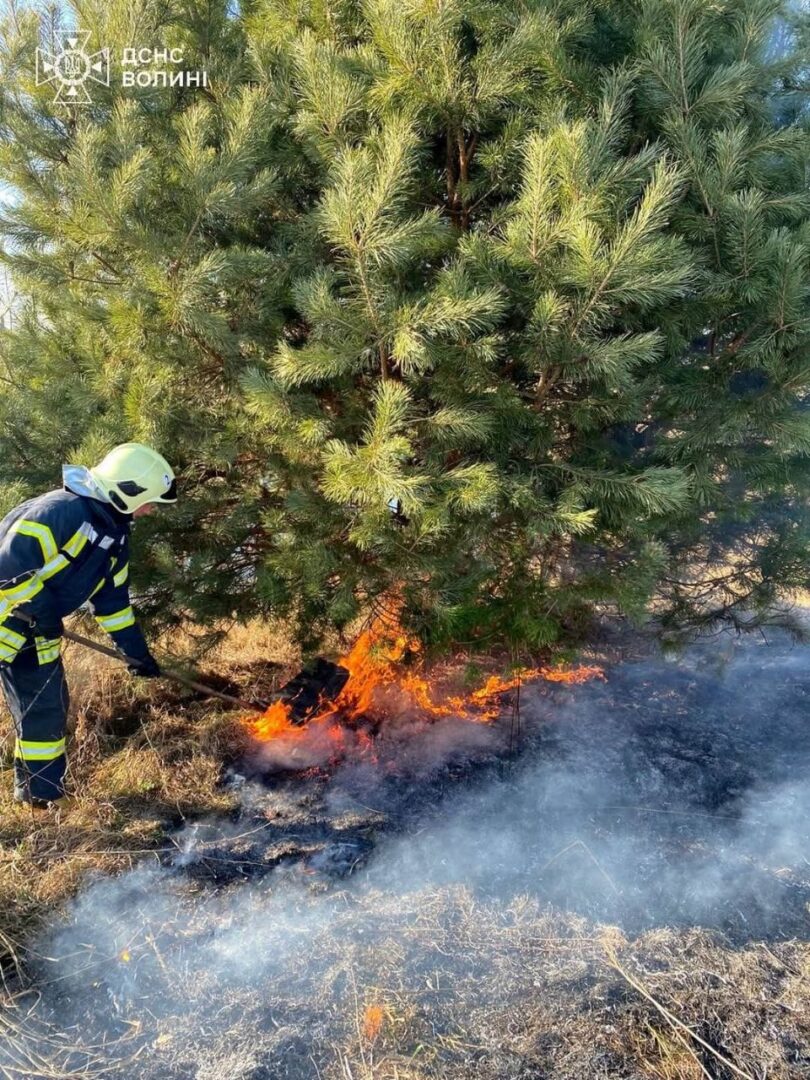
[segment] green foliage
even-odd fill
[[[17,288],[11,326],[1,332],[0,473],[3,505],[54,484],[61,460],[90,461],[126,437],[153,442],[180,466],[182,498],[177,509],[141,525],[134,580],[144,606],[163,621],[286,614],[306,646],[353,619],[368,599],[401,588],[408,621],[429,641],[499,641],[542,649],[580,633],[594,610],[612,604],[638,620],[652,607],[678,625],[769,603],[780,586],[806,585],[810,249],[807,130],[801,110],[806,84],[807,29],[774,0],[604,0],[591,6],[567,0],[252,1],[246,4],[90,0],[50,21],[12,5],[0,30],[0,176],[11,194],[1,212],[2,255]],[[119,57],[149,26],[150,44],[184,49],[186,67],[208,70],[209,88],[122,88],[119,70],[85,108],[55,106],[52,85],[34,85],[36,43],[52,44],[60,17],[77,22]]]

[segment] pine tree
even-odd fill
[[[803,26],[771,0],[602,0],[598,3],[426,0],[252,0],[241,5],[91,0],[46,19],[12,7],[0,35],[0,175],[14,194],[2,213],[3,257],[18,290],[13,326],[0,337],[5,393],[0,403],[0,483],[6,503],[51,484],[61,459],[89,461],[124,437],[154,442],[181,467],[183,500],[143,535],[135,582],[146,606],[166,621],[283,614],[308,648],[377,598],[399,592],[407,620],[429,641],[500,642],[540,649],[580,631],[595,610],[614,605],[636,617],[653,608],[674,626],[770,604],[779,588],[805,584],[808,427],[806,343],[810,220],[806,182],[808,138],[802,111],[807,51]],[[120,57],[133,44],[183,48],[185,66],[208,70],[207,88],[122,88],[119,65],[86,107],[54,105],[52,87],[34,85],[33,50],[72,22]]]

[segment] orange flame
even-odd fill
[[[383,1008],[379,1005],[375,1004],[371,1004],[365,1007],[362,1029],[363,1034],[368,1041],[373,1042],[377,1037],[381,1029],[384,1016]]]
[[[574,684],[594,678],[605,678],[602,669],[594,666],[581,666],[567,670],[561,666],[519,669],[506,678],[491,675],[483,686],[466,696],[447,696],[440,702],[434,701],[429,681],[417,671],[399,669],[398,664],[405,656],[420,653],[420,642],[404,634],[395,619],[389,616],[380,618],[358,636],[349,652],[338,662],[349,671],[349,678],[335,701],[324,703],[323,708],[302,727],[293,722],[290,706],[282,702],[275,702],[251,723],[251,734],[262,742],[281,737],[294,740],[304,738],[308,727],[314,724],[327,724],[338,714],[349,719],[358,718],[371,709],[380,690],[390,686],[409,698],[414,706],[428,716],[439,718],[453,716],[473,722],[489,722],[500,712],[498,696],[517,688],[523,683],[539,679]],[[339,728],[330,728],[326,733],[339,745],[342,738]]]

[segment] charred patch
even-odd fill
[[[765,649],[748,640],[720,668],[710,651],[696,648],[674,663],[648,657],[607,668],[607,678],[573,686],[542,683],[522,689],[519,754],[510,708],[485,725],[397,713],[389,699],[350,711],[349,722],[370,725],[327,762],[287,771],[254,758],[252,779],[239,763],[225,778],[240,812],[181,829],[167,846],[162,863],[92,885],[37,950],[35,1015],[52,1044],[54,1027],[70,1032],[72,1068],[92,1066],[95,1045],[122,1062],[114,1076],[125,1076],[133,1052],[145,1080],[176,1076],[307,1077],[359,1075],[364,1062],[395,1062],[402,1075],[508,1080],[525,1077],[732,1075],[715,1050],[745,1073],[797,1080],[807,1071],[807,940],[810,923],[810,751],[804,738],[810,689],[810,661],[783,643]],[[686,1025],[687,1049],[651,999]]]

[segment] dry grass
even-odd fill
[[[12,801],[13,728],[4,706],[0,731],[0,959],[13,962],[17,944],[48,911],[72,893],[90,870],[117,873],[158,846],[166,826],[190,816],[228,811],[233,801],[219,786],[223,764],[238,754],[245,737],[240,715],[174,690],[171,684],[131,679],[122,664],[69,643],[63,651],[71,693],[69,756],[69,789],[76,797],[75,806],[65,814],[33,811]],[[296,662],[296,655],[277,630],[256,624],[235,629],[206,662],[206,668],[244,683],[238,688],[249,696]],[[185,647],[185,656],[193,654],[193,640],[174,640],[174,657]]]
[[[75,798],[74,808],[62,815],[23,808],[12,800],[13,726],[0,697],[0,967],[15,956],[15,945],[54,907],[74,892],[90,870],[115,874],[158,847],[167,825],[177,825],[185,818],[231,810],[234,799],[219,786],[224,764],[238,756],[246,738],[242,715],[212,701],[201,701],[172,683],[131,679],[122,663],[67,642],[63,651],[70,689],[68,789]],[[302,658],[280,624],[256,620],[244,626],[230,625],[219,644],[209,647],[210,637],[190,627],[156,643],[155,652],[167,666],[198,671],[202,680],[250,700],[260,701],[297,669]],[[333,640],[330,651],[339,655],[346,641]],[[85,621],[72,628],[93,637]]]
[[[108,987],[134,979],[139,992],[122,1003],[121,1038],[108,1030],[106,990],[86,987],[73,995],[79,1021],[67,1024],[57,1011],[46,1053],[54,1069],[24,1075],[63,1076],[59,1062],[73,1060],[74,1042],[104,1048],[82,1075],[222,1080],[528,1080],[529,1076],[567,1080],[805,1080],[810,1062],[810,947],[803,940],[731,940],[699,928],[653,929],[634,937],[525,897],[476,895],[462,884],[398,893],[295,887],[294,917],[303,919],[307,935],[289,945],[289,926],[268,907],[274,889],[238,887],[238,918],[224,928],[235,951],[243,950],[247,972],[226,978],[212,961],[211,942],[223,928],[222,905],[199,903],[200,880],[192,875],[171,881],[172,916],[157,927],[146,906],[126,910],[127,955],[113,952],[104,958]],[[64,821],[32,817],[9,805],[10,778],[6,777],[0,804],[0,948],[11,958],[29,922],[71,893],[91,868],[114,873],[160,847],[166,823],[188,815],[229,810],[231,798],[216,785],[222,762],[238,752],[243,736],[237,716],[152,684],[131,682],[114,665],[71,650],[68,656],[74,699],[73,782],[80,794],[78,806]],[[203,665],[229,675],[239,693],[260,695],[298,661],[295,653],[273,629],[255,627],[234,632]],[[279,811],[260,823],[269,832],[297,831],[291,798],[280,792]],[[35,987],[12,1003],[4,1016],[27,1022]],[[309,822],[318,808],[296,793],[301,823]],[[559,856],[579,845],[578,855],[596,862],[583,841],[573,841]],[[273,959],[266,967],[250,966],[257,953]],[[616,888],[603,872],[603,889]]]
[[[810,992],[805,979],[810,956],[804,941],[731,948],[722,937],[700,930],[653,930],[631,941],[614,928],[593,925],[565,913],[544,911],[532,900],[518,899],[506,907],[474,900],[463,888],[395,900],[396,907],[374,896],[374,907],[345,918],[376,920],[369,945],[339,952],[332,937],[323,935],[323,948],[335,951],[321,963],[327,974],[317,1012],[337,1038],[333,1058],[325,1051],[321,1074],[331,1080],[434,1080],[447,1076],[500,1080],[515,1076],[594,1077],[653,1077],[657,1080],[715,1080],[720,1077],[787,1079],[804,1075],[802,1064],[793,1064],[796,1047],[806,1046],[810,1028]],[[372,1040],[364,1024],[371,1000],[382,1009],[383,1021]],[[339,997],[331,991],[340,970],[348,973],[349,994]]]
[[[162,1007],[157,1014],[134,1003],[128,1018],[145,1047],[137,1073],[145,1080],[187,1077],[274,1078],[341,1080],[506,1080],[549,1076],[559,1080],[724,1080],[804,1080],[810,1023],[809,956],[807,942],[753,943],[735,948],[720,935],[700,929],[655,929],[629,939],[617,929],[545,907],[530,898],[483,900],[460,885],[400,895],[374,892],[352,897],[335,894],[307,932],[304,953],[296,946],[286,960],[224,983],[206,951],[219,911],[182,903],[176,925],[162,925],[159,966],[150,961],[150,940],[141,934],[140,972]],[[109,1043],[107,1064],[115,1077],[129,1075],[122,1059],[132,1051],[128,1034],[119,1045]],[[259,914],[268,901],[258,891],[252,899]],[[251,924],[251,908],[241,908],[241,917]],[[283,928],[277,954],[284,955]]]

